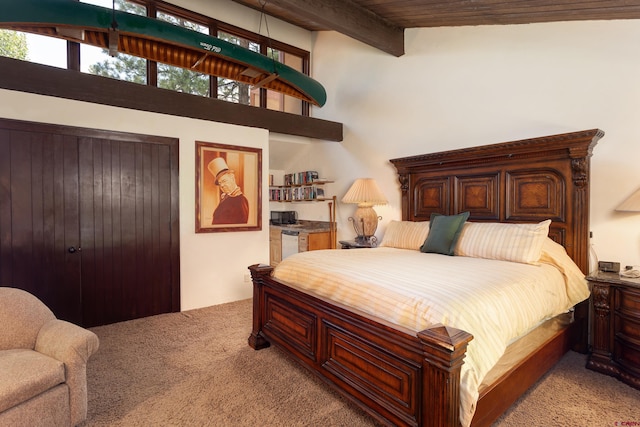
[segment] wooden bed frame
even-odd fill
[[[296,290],[272,278],[273,268],[265,265],[249,266],[254,284],[253,326],[248,345],[255,349],[265,348],[273,343],[289,352],[328,384],[385,424],[394,425],[451,427],[459,426],[460,392],[460,372],[468,343],[473,337],[463,330],[437,325],[416,333],[337,304]],[[596,129],[391,160],[398,172],[402,195],[402,219],[410,221],[429,220],[431,213],[453,214],[469,210],[471,221],[508,222],[537,222],[552,218],[549,236],[564,247],[583,272],[587,272],[589,236],[589,174],[592,149],[605,133]],[[488,426],[546,372],[571,348],[585,353],[587,347],[588,302],[584,302],[575,307],[573,321],[554,329],[532,351],[481,391],[472,426]],[[518,341],[526,341],[532,333]]]

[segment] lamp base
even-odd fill
[[[369,241],[366,239],[371,239],[377,230],[378,220],[383,218],[376,214],[375,210],[371,206],[363,205],[365,206],[359,205],[354,214],[353,217],[349,217],[349,221],[353,221],[353,226],[357,236],[356,240]]]
[[[373,247],[377,246],[377,237],[375,236],[358,236],[354,239],[357,244],[365,245],[368,246]]]

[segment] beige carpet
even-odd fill
[[[162,315],[99,327],[91,329],[100,337],[100,348],[88,364],[89,418],[82,426],[373,426],[374,420],[335,393],[278,349],[272,348],[255,351],[246,344],[251,327],[251,301],[246,300],[197,310]],[[570,352],[558,365],[507,412],[496,425],[501,426],[614,426],[624,422],[640,423],[640,392],[614,379],[585,369],[585,356]]]

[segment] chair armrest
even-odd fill
[[[76,325],[59,319],[54,319],[45,323],[40,330],[36,340],[35,351],[45,354],[64,363],[65,368],[66,382],[69,387],[72,426],[86,419],[88,405],[86,367],[88,359],[96,352],[99,346],[98,337],[92,332]]]
[[[85,365],[91,355],[97,351],[99,344],[98,338],[93,332],[71,323],[57,319],[46,322],[39,331],[36,341],[35,350],[70,365]]]

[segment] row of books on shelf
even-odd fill
[[[318,180],[319,176],[317,171],[303,171],[305,172],[300,172],[288,174],[284,174],[284,185],[288,186],[289,185],[299,185],[310,184]]]
[[[270,188],[270,201],[285,201],[308,200],[324,199],[325,196],[324,189],[316,186],[306,186],[302,187],[280,188]]]

